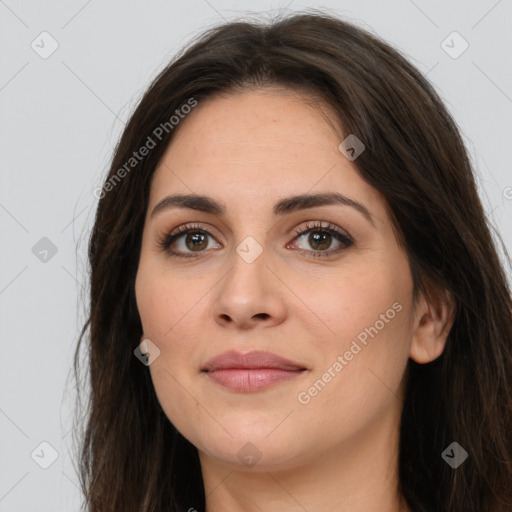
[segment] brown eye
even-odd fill
[[[200,254],[207,249],[221,247],[219,243],[212,244],[209,239],[215,240],[211,234],[205,229],[198,226],[191,226],[189,225],[178,228],[169,234],[163,237],[158,243],[169,255],[181,257],[194,257],[194,253]]]
[[[325,250],[329,249],[330,245],[331,245],[333,236],[329,233],[318,231],[311,231],[308,236],[308,242],[312,248],[320,250]]]
[[[207,236],[203,233],[197,232],[191,232],[186,234],[185,239],[185,243],[186,247],[192,251],[201,250],[206,248],[208,244]]]
[[[347,235],[341,232],[338,228],[331,224],[327,226],[322,226],[320,222],[314,225],[307,225],[305,229],[297,230],[295,240],[301,242],[305,246],[298,248],[302,251],[309,253],[315,257],[328,256],[342,251],[353,245],[353,240]],[[332,249],[333,243],[337,245]]]

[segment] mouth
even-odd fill
[[[241,353],[234,351],[229,351],[217,356],[206,363],[201,370],[207,377],[217,384],[237,392],[253,392],[262,390],[297,377],[309,371],[304,365],[289,360],[268,352],[255,351],[246,353]]]

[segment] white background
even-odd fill
[[[70,457],[74,383],[70,370],[78,333],[84,319],[81,291],[86,284],[85,249],[97,202],[92,191],[101,184],[124,123],[150,80],[191,37],[223,19],[230,20],[254,13],[324,7],[376,33],[403,52],[433,83],[461,128],[476,169],[482,200],[489,218],[512,253],[512,177],[510,164],[512,97],[512,0],[432,1],[421,0],[300,2],[207,0],[173,1],[74,0],[65,2],[0,0],[0,29],[2,64],[0,68],[0,136],[1,152],[0,223],[1,228],[0,303],[0,337],[2,345],[0,369],[0,512],[48,512],[80,510],[81,496]],[[455,30],[469,43],[469,48],[456,60],[448,55],[440,44]],[[43,440],[53,446],[59,456],[48,469],[42,469],[30,456]],[[58,252],[44,263],[31,250],[43,236],[51,240]],[[43,30],[59,43],[57,50],[45,60],[32,49],[32,42],[50,50],[51,39],[41,40]],[[37,453],[49,457],[50,449],[43,447]]]

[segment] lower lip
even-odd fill
[[[271,368],[243,369],[236,368],[231,369],[222,369],[206,372],[209,378],[221,385],[232,390],[242,392],[252,392],[265,389],[277,384],[294,378],[303,374],[305,370],[287,370]]]

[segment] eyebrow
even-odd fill
[[[339,193],[320,193],[316,194],[306,194],[293,196],[282,199],[275,204],[273,208],[273,212],[274,216],[282,216],[297,211],[327,205],[340,205],[352,207],[358,211],[375,227],[375,222],[369,210],[362,204],[357,201]],[[155,206],[151,213],[150,218],[165,210],[173,208],[186,208],[217,215],[224,216],[226,212],[226,206],[222,203],[208,196],[193,194],[185,195],[171,195],[164,198]]]

